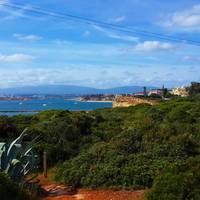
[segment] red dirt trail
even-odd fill
[[[71,194],[67,194],[69,193],[67,188],[63,186],[60,186],[53,184],[49,185],[43,185],[43,188],[53,193],[49,195],[50,196],[44,198],[43,200],[143,200],[145,191],[144,190],[138,191],[123,191],[103,190],[91,190],[81,189],[76,192],[77,193]]]
[[[41,174],[39,177],[40,183],[43,188],[50,193],[48,197],[46,197],[41,200],[144,200],[144,198],[145,190],[133,191],[128,191],[122,190],[118,191],[114,190],[94,190],[82,189],[75,191],[77,192],[71,193],[69,192],[69,188],[63,185],[57,185],[59,184],[53,182],[47,178],[46,180]]]

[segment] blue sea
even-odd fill
[[[7,115],[9,116],[23,114],[33,114],[37,113],[37,111],[49,110],[54,109],[58,109],[74,111],[86,111],[98,109],[103,108],[111,108],[113,103],[109,102],[83,102],[72,100],[66,100],[62,98],[55,98],[53,99],[39,99],[35,100],[19,101],[0,101],[0,115]],[[23,111],[29,111],[27,112],[21,112]],[[2,111],[6,111],[7,112],[2,112]]]

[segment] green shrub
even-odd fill
[[[193,157],[195,158],[190,158],[185,161],[181,163],[177,163],[172,164],[159,176],[155,179],[154,184],[150,192],[146,195],[146,199],[149,200],[199,200],[200,198],[200,157]]]
[[[29,200],[31,199],[31,195],[21,187],[17,184],[11,181],[4,173],[0,173],[0,199],[3,200]]]

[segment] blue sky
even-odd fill
[[[43,9],[85,17],[105,22],[172,36],[185,38],[191,40],[200,41],[200,4],[199,0],[159,0],[114,0],[50,0],[46,1],[32,0],[8,0],[0,0],[0,2],[17,3],[22,4],[23,8],[18,10],[5,7],[0,5],[0,87],[8,87],[30,85],[59,84],[65,84],[106,88],[119,86],[132,85],[162,86],[164,84],[169,87],[185,85],[193,81],[200,81],[200,47],[167,41],[160,40],[149,36],[145,37],[140,34],[130,34],[109,29],[96,25],[90,25],[65,19],[65,20],[42,15],[32,14],[25,9],[36,7]]]

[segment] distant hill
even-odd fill
[[[0,94],[8,95],[14,95],[18,94],[19,95],[38,94],[41,95],[39,94],[62,95],[78,95],[97,94],[124,94],[133,93],[141,91],[143,91],[143,87],[141,86],[129,86],[119,87],[107,89],[98,89],[90,87],[86,87],[70,85],[42,85],[40,86],[29,86],[12,88],[8,88],[0,89]],[[149,87],[148,89],[152,88],[156,88],[154,87]]]

